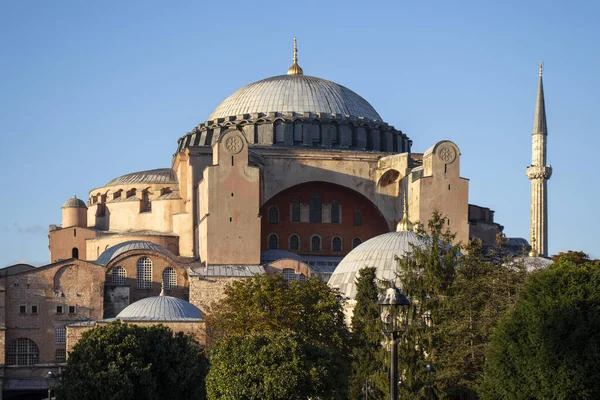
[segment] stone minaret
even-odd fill
[[[539,72],[539,79],[532,137],[532,165],[527,168],[527,176],[531,183],[531,203],[530,207],[531,215],[530,219],[531,229],[531,238],[532,251],[537,253],[541,256],[548,256],[548,226],[547,189],[547,180],[552,176],[552,168],[546,164],[547,160],[547,132],[545,106],[543,89],[542,72],[543,63],[540,63]]]

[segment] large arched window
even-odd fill
[[[273,206],[269,208],[268,216],[268,220],[270,224],[278,224],[279,222],[279,211],[277,207],[275,206]]]
[[[360,210],[355,210],[354,213],[354,226],[362,226],[362,215]]]
[[[334,200],[331,204],[331,223],[340,223],[340,206],[338,202]]]
[[[300,202],[297,198],[292,201],[291,208],[291,222],[300,222],[301,218],[300,206]]]
[[[352,248],[355,248],[359,246],[362,242],[363,241],[359,238],[357,237],[352,240]]]
[[[152,261],[147,257],[143,257],[137,260],[137,289],[152,289]]]
[[[177,284],[177,276],[175,271],[172,267],[168,267],[163,270],[162,276],[163,288],[165,290],[172,290],[176,288]]]
[[[125,284],[126,280],[126,271],[123,267],[119,266],[117,266],[113,268],[113,269],[111,277],[112,284],[117,285],[121,285]]]
[[[8,345],[6,353],[6,365],[29,366],[36,365],[39,361],[39,349],[35,342],[27,338],[20,338],[13,341]]]
[[[332,251],[335,252],[341,252],[342,250],[342,241],[341,237],[337,236],[335,236],[332,240]]]
[[[322,199],[320,193],[316,192],[311,193],[310,210],[310,222],[314,222],[318,223],[322,222]]]
[[[79,252],[77,247],[73,247],[75,248],[72,248],[72,258],[77,259],[78,259],[79,255]]]
[[[321,250],[321,237],[318,235],[313,235],[311,238],[311,251],[314,252],[320,252]]]
[[[273,233],[271,233],[268,237],[268,246],[269,250],[274,250],[279,249],[279,238],[277,234]]]
[[[289,250],[295,251],[299,251],[300,247],[300,239],[298,235],[296,234],[294,234],[290,236],[289,241]]]

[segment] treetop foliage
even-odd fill
[[[159,325],[145,327],[121,323],[117,321],[103,326],[98,326],[84,333],[69,355],[67,366],[61,375],[59,383],[56,389],[57,398],[68,400],[87,400],[104,399],[127,400],[135,398],[140,400],[185,399],[205,399],[204,378],[206,374],[207,363],[199,343],[190,337],[181,333],[174,334],[169,328]]]
[[[532,272],[518,295],[515,307],[502,318],[494,332],[489,348],[488,365],[481,393],[483,398],[540,399],[600,399],[600,333],[600,269],[595,262],[583,261],[588,258],[566,253],[545,269]]]

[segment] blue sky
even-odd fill
[[[62,203],[74,193],[85,199],[89,190],[125,173],[169,166],[178,138],[204,120],[221,101],[239,87],[264,78],[285,73],[291,62],[292,37],[298,37],[300,63],[306,74],[332,80],[357,92],[373,105],[385,121],[411,136],[414,152],[422,152],[441,139],[452,139],[461,149],[461,175],[470,179],[470,202],[492,208],[508,236],[528,237],[530,184],[524,173],[531,160],[531,136],[539,60],[545,61],[544,77],[549,136],[549,160],[555,172],[549,183],[549,253],[580,249],[598,257],[596,228],[600,223],[597,205],[600,192],[597,175],[600,144],[597,119],[600,89],[599,66],[600,3],[591,1],[480,1],[298,2],[164,2],[143,1],[67,2],[2,1],[0,7],[0,166],[4,182],[0,202],[0,267],[17,262],[48,263],[47,225],[60,223]]]

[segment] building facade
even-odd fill
[[[3,391],[6,399],[45,389],[49,383],[43,379],[50,369],[57,374],[67,358],[67,331],[80,332],[99,321],[114,317],[134,302],[158,296],[163,287],[167,296],[188,301],[205,313],[210,312],[210,304],[221,300],[225,286],[234,281],[265,273],[281,273],[288,281],[317,277],[327,281],[345,255],[369,239],[395,230],[405,211],[413,223],[425,224],[435,208],[448,218],[448,226],[463,243],[473,236],[490,237],[489,229],[482,235],[474,227],[478,220],[469,217],[469,180],[460,175],[460,148],[450,140],[439,141],[423,153],[412,153],[412,141],[404,132],[386,123],[364,98],[337,83],[303,74],[294,51],[294,61],[287,74],[264,79],[241,88],[222,102],[205,121],[178,139],[170,167],[125,174],[91,190],[87,199],[69,198],[62,206],[62,224],[49,226],[50,264],[37,268],[17,266],[0,276],[0,351]],[[490,229],[502,230],[491,218]],[[490,220],[479,219],[479,227]]]

